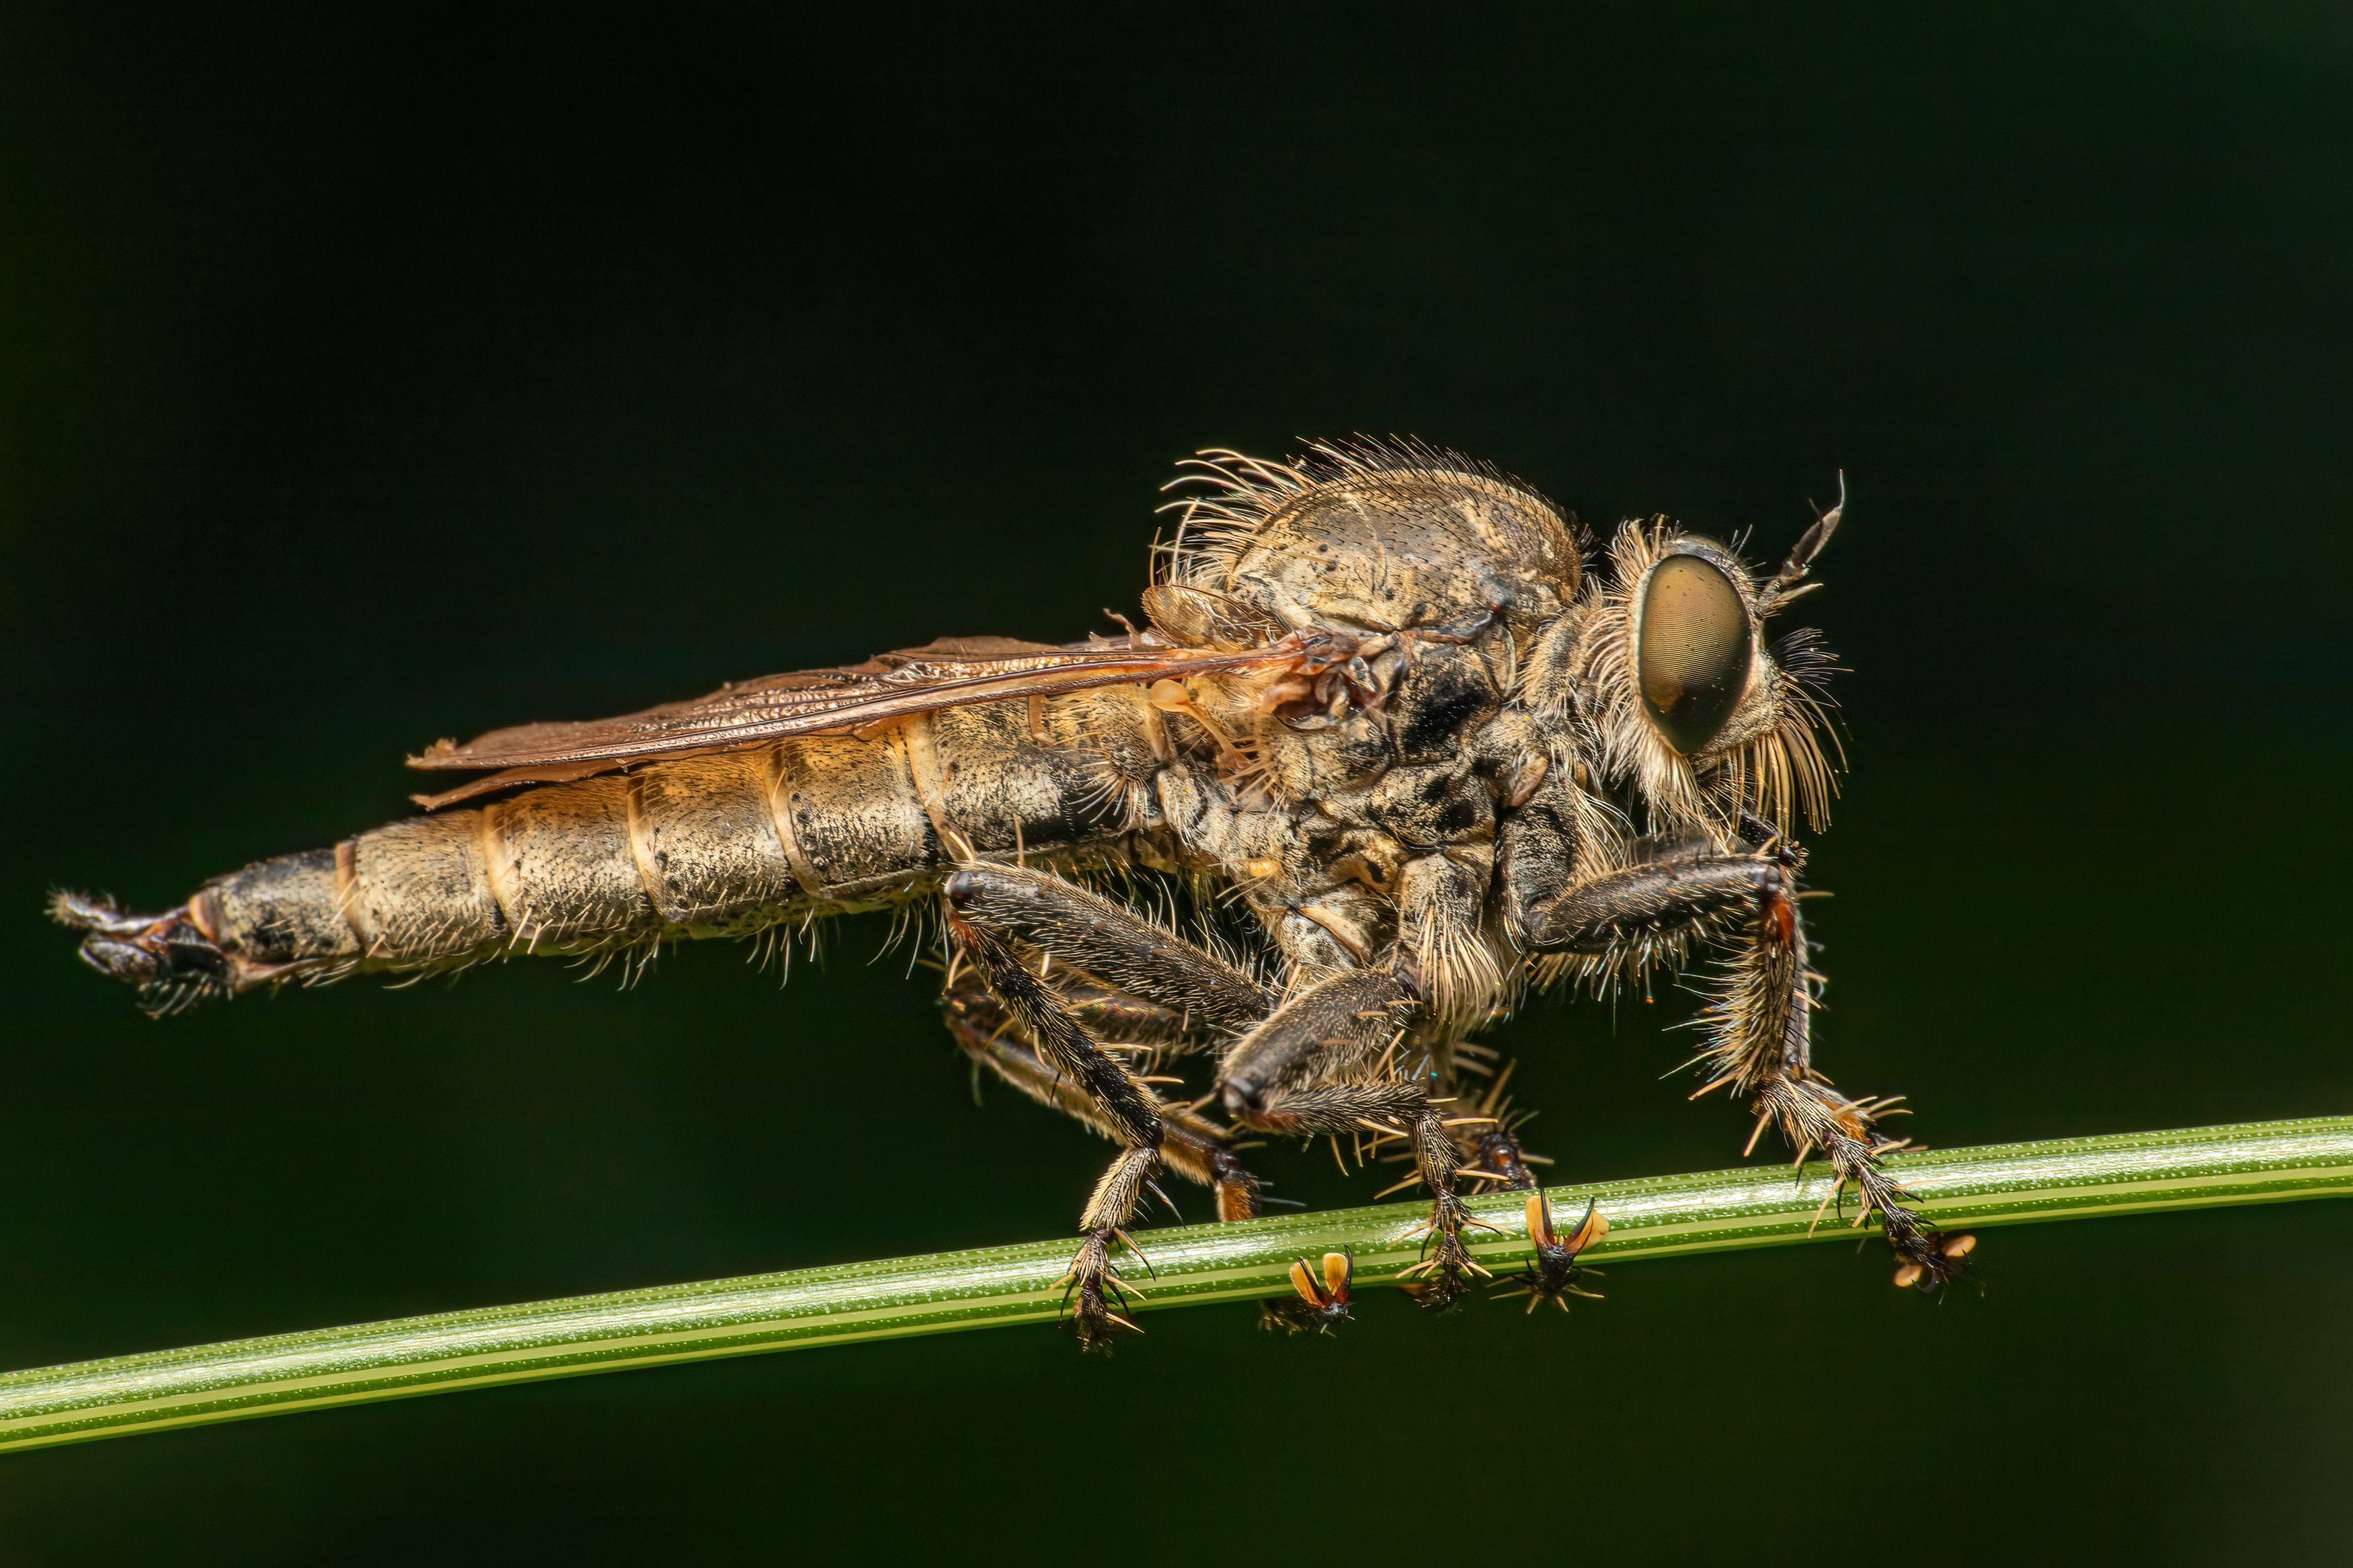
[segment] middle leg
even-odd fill
[[[1578,1223],[1563,1233],[1531,1164],[1551,1163],[1526,1151],[1518,1132],[1527,1118],[1514,1115],[1505,1093],[1514,1064],[1506,1064],[1494,1079],[1478,1105],[1479,1121],[1463,1128],[1462,1142],[1472,1162],[1460,1173],[1464,1178],[1492,1181],[1502,1190],[1525,1193],[1525,1224],[1534,1255],[1525,1268],[1504,1282],[1514,1288],[1499,1292],[1498,1299],[1527,1295],[1530,1312],[1548,1300],[1567,1310],[1568,1295],[1596,1298],[1578,1282],[1594,1270],[1577,1267],[1578,1255],[1607,1234],[1609,1222],[1589,1204]]]
[[[1399,975],[1385,968],[1335,973],[1298,994],[1237,1044],[1220,1067],[1218,1089],[1228,1110],[1243,1126],[1280,1135],[1374,1135],[1404,1140],[1432,1201],[1428,1256],[1419,1267],[1425,1301],[1441,1307],[1458,1299],[1470,1275],[1486,1273],[1470,1258],[1461,1237],[1472,1222],[1457,1188],[1463,1160],[1459,1131],[1482,1118],[1451,1115],[1452,1102],[1432,1095],[1427,1082],[1397,1075],[1391,1050],[1417,1000]],[[1318,1303],[1302,1288],[1311,1307]]]

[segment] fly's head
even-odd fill
[[[1777,573],[1764,576],[1725,546],[1662,518],[1624,526],[1609,548],[1608,579],[1591,590],[1563,651],[1564,689],[1606,777],[1639,795],[1657,828],[1723,830],[1746,810],[1788,830],[1799,816],[1817,827],[1826,820],[1837,768],[1821,745],[1828,728],[1820,683],[1831,663],[1816,632],[1804,629],[1767,641],[1767,622],[1814,584],[1804,580],[1841,517],[1835,508],[1811,527]]]

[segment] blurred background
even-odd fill
[[[786,988],[726,945],[670,952],[634,991],[540,963],[394,992],[365,983],[147,1021],[39,913],[58,882],[158,906],[256,857],[321,845],[406,810],[404,750],[524,719],[591,716],[955,633],[1075,637],[1144,586],[1156,488],[1193,448],[1399,431],[1492,458],[1599,525],[1659,510],[1778,552],[1848,476],[1852,505],[1810,607],[1841,652],[1852,777],[1813,863],[1831,988],[1822,1060],[1850,1090],[1910,1094],[1919,1137],[1948,1145],[2353,1110],[2344,980],[2353,361],[2353,28],[2339,7],[2040,6],[881,9],[452,7],[124,14],[20,4],[0,19],[0,699],[15,750],[0,892],[10,1044],[0,1062],[0,1364],[12,1367],[493,1302],[1065,1234],[1101,1159],[1092,1139],[1003,1091],[976,1110],[922,976],[854,921]],[[2353,1393],[2353,1205],[1992,1232],[1976,1292],[1935,1304],[1888,1289],[1883,1256],[1839,1246],[1626,1267],[1569,1321],[1475,1309],[1436,1321],[1383,1296],[1338,1340],[1278,1342],[1237,1307],[1166,1314],[1106,1363],[1039,1329],[719,1363],[71,1447],[0,1460],[0,1563],[586,1561],[710,1546],[836,1561],[997,1554],[1145,1563],[1504,1552],[1527,1561],[2339,1562]],[[1749,1122],[1719,1099],[1687,1106],[1678,998],[1536,1006],[1502,1033],[1562,1180],[1712,1169],[1735,1161]],[[1268,1162],[1292,1196],[1362,1202],[1320,1152]]]

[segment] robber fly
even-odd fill
[[[1187,464],[1140,629],[1059,647],[984,637],[939,642],[852,667],[770,677],[613,721],[533,724],[427,749],[411,766],[477,776],[419,800],[422,815],[220,877],[161,915],[66,893],[52,901],[90,966],[135,985],[151,1012],[288,982],[452,968],[522,952],[614,956],[687,937],[743,936],[877,908],[938,911],[948,1028],[972,1060],[1118,1146],[1084,1209],[1068,1297],[1078,1334],[1100,1342],[1120,1325],[1126,1227],[1162,1173],[1207,1185],[1225,1220],[1260,1213],[1263,1188],[1240,1157],[1246,1136],[1327,1136],[1398,1152],[1431,1198],[1419,1293],[1445,1306],[1482,1273],[1465,1247],[1464,1183],[1538,1188],[1476,1036],[1544,985],[1609,987],[1709,954],[1700,1066],[1805,1155],[1820,1151],[1896,1254],[1898,1281],[1933,1289],[1963,1268],[1968,1238],[1936,1236],[1882,1168],[1887,1101],[1848,1098],[1815,1068],[1797,820],[1820,825],[1835,775],[1820,741],[1827,654],[1808,630],[1767,641],[1766,626],[1799,596],[1841,512],[1822,514],[1771,572],[1662,517],[1626,523],[1602,551],[1541,495],[1488,466],[1413,443],[1357,440],[1278,463],[1213,450]],[[1147,870],[1183,881],[1245,935],[1200,940],[1121,896]],[[1540,1300],[1571,1293],[1593,1215],[1564,1237],[1535,1203],[1540,1257],[1523,1283]],[[1294,1271],[1293,1326],[1345,1315],[1348,1269],[1341,1255]],[[1191,1061],[1208,1081],[1198,1100],[1161,1068]]]

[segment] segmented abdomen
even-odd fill
[[[1000,703],[905,719],[863,737],[802,737],[745,751],[651,763],[629,773],[532,788],[486,806],[396,821],[326,849],[267,860],[210,882],[189,904],[193,921],[237,963],[240,984],[354,968],[402,968],[459,963],[507,952],[582,952],[659,939],[744,933],[782,921],[897,902],[928,887],[933,873],[965,852],[1116,853],[1131,782],[1148,775],[1160,734],[1140,690],[1109,688],[1039,704]]]

